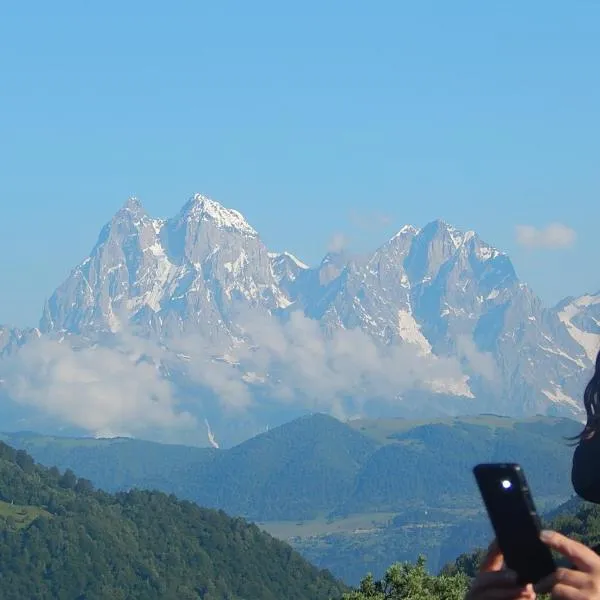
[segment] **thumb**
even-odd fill
[[[494,540],[488,548],[480,566],[479,571],[482,572],[498,571],[502,569],[503,565],[503,556],[498,545],[497,540]]]

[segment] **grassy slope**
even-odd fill
[[[26,528],[32,521],[41,516],[48,517],[52,516],[47,511],[40,507],[34,506],[21,505],[7,502],[0,500],[0,517],[3,518],[13,520],[15,528]]]

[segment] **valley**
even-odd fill
[[[0,600],[477,600],[500,597],[586,597],[600,588],[600,274],[598,266],[599,106],[600,3],[535,3],[363,2],[106,2],[73,4],[12,2],[0,15],[2,51],[0,218]],[[503,466],[479,491],[472,469],[480,463],[519,463],[527,478],[527,490]],[[526,573],[546,549],[549,545],[558,565],[578,570],[545,579]],[[486,552],[493,532],[482,495],[493,517],[503,557]],[[537,530],[540,525],[571,537],[571,551],[552,544],[561,537]],[[479,573],[485,554],[500,569],[519,573]],[[496,506],[513,530],[505,536],[494,516]],[[518,546],[528,564],[519,566],[510,551]]]
[[[350,584],[356,584],[367,570],[380,577],[392,560],[413,561],[421,554],[427,555],[429,568],[435,572],[460,554],[485,544],[491,534],[470,470],[477,461],[518,461],[525,467],[540,511],[547,512],[571,498],[572,492],[569,477],[572,450],[566,439],[578,433],[581,425],[569,419],[539,416],[521,420],[491,415],[412,421],[405,419],[362,419],[343,423],[323,414],[315,414],[284,424],[228,450],[170,445],[131,439],[74,439],[23,433],[1,434],[6,442],[29,453],[44,464],[72,470],[91,480],[98,487],[112,493],[133,488],[155,489],[254,521],[265,531],[289,543],[314,564],[327,569]]]

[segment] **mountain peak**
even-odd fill
[[[408,235],[417,235],[421,231],[420,230],[412,225],[408,224],[406,225],[405,225],[396,233],[394,237],[396,238]]]
[[[233,209],[226,208],[218,202],[209,197],[199,193],[195,193],[182,209],[182,214],[187,220],[210,221],[219,228],[236,231],[252,237],[257,236],[257,233],[249,224],[241,213]]]
[[[124,204],[121,210],[133,211],[137,211],[143,208],[142,204],[140,200],[137,196],[130,196]]]
[[[135,196],[130,196],[125,202],[120,209],[113,218],[119,220],[123,218],[132,218],[136,219],[140,217],[146,215],[145,210],[139,198]]]
[[[298,268],[302,270],[306,270],[310,268],[309,266],[294,255],[286,250],[282,252],[273,252],[269,253],[269,258],[273,260],[288,260],[295,264]]]
[[[481,242],[475,231],[471,230],[466,231],[462,231],[442,219],[438,219],[431,222],[424,227],[422,231],[426,237],[434,237],[441,233],[447,235],[452,241],[456,250],[466,245],[472,240],[478,241],[480,245],[484,246],[494,253],[495,255],[500,254],[500,252]]]

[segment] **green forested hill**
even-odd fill
[[[2,434],[6,442],[26,450],[41,463],[71,469],[90,479],[105,491],[117,491],[132,487],[153,488],[258,521],[308,520],[325,515],[407,511],[412,507],[480,506],[470,469],[477,461],[518,461],[524,466],[539,503],[558,504],[570,495],[570,463],[572,451],[564,438],[579,431],[580,425],[567,419],[539,417],[522,421],[490,416],[448,419],[431,422],[412,422],[399,419],[350,422],[346,424],[326,415],[317,414],[292,421],[230,449],[218,450],[161,444],[129,439],[74,439],[39,436],[32,434]]]
[[[570,463],[572,451],[564,438],[579,431],[579,425],[565,419],[536,419],[520,422],[508,418],[497,422],[480,418],[416,425],[404,431],[398,431],[391,435],[391,443],[384,444],[373,453],[357,476],[355,491],[344,505],[344,511],[350,513],[363,512],[376,505],[380,511],[399,511],[411,506],[443,507],[450,506],[477,507],[481,504],[471,471],[476,462],[514,461],[522,464],[539,501],[564,500],[566,490],[570,489]]]
[[[542,521],[545,528],[556,530],[597,550],[600,543],[600,506],[585,502],[574,496],[568,501],[549,513]],[[455,560],[445,566],[442,570],[442,574],[452,575],[457,573],[461,573],[471,577],[475,576],[477,569],[484,554],[484,547],[479,547],[462,554]]]
[[[234,448],[221,450],[162,445],[136,440],[117,439],[106,440],[54,438],[23,434],[4,434],[7,442],[25,449],[42,463],[73,469],[103,489],[114,492],[132,487],[153,488],[255,521],[278,538],[288,541],[313,563],[328,569],[349,583],[357,583],[367,568],[379,577],[393,560],[415,560],[419,553],[427,554],[429,568],[435,570],[462,552],[485,542],[490,532],[470,469],[475,463],[486,461],[515,461],[523,464],[540,510],[546,511],[571,497],[570,464],[573,449],[565,439],[579,432],[581,425],[567,419],[541,417],[518,420],[489,415],[416,422],[402,419],[364,420],[345,423],[318,413],[275,428]]]
[[[275,539],[241,519],[234,519],[219,511],[209,510],[158,492],[135,491],[113,495],[94,491],[90,482],[76,477],[72,472],[41,468],[27,454],[0,443],[0,596],[5,600],[32,598],[42,600],[145,599],[262,600],[287,598],[301,600],[339,598],[343,588],[332,576],[311,566],[286,544]]]
[[[42,463],[71,469],[90,479],[99,487],[107,491],[117,491],[131,487],[154,488],[194,501],[201,505],[222,509],[229,513],[255,520],[305,520],[333,510],[341,500],[352,494],[357,473],[377,447],[376,442],[328,415],[317,414],[298,419],[249,440],[234,448],[217,451],[212,449],[160,444],[130,439],[69,439],[26,434],[2,434],[6,442],[26,450]]]
[[[389,567],[383,577],[378,580],[370,575],[365,575],[357,588],[344,595],[344,600],[403,600],[407,598],[414,600],[463,600],[471,579],[475,576],[485,551],[478,549],[460,556],[437,575],[427,572],[425,557],[420,557],[414,564],[406,563],[396,563]],[[573,499],[560,507],[552,514],[556,515],[547,522],[547,526],[582,542],[591,547],[597,546],[600,541],[600,507]],[[569,564],[564,558],[557,557],[559,564]]]

